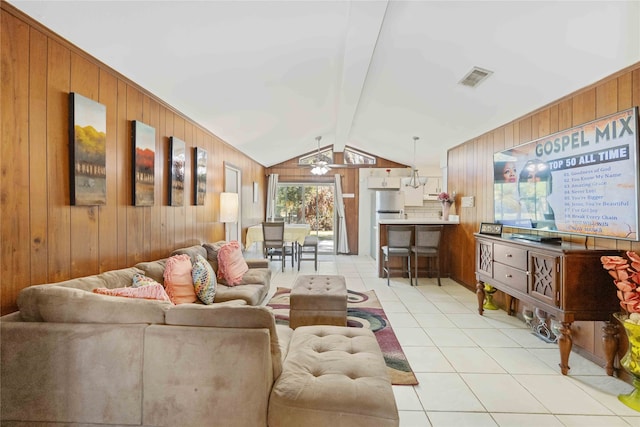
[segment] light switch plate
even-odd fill
[[[475,205],[475,197],[473,196],[466,196],[461,198],[461,207],[474,207]]]

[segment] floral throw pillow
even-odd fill
[[[180,255],[175,255],[167,259],[164,274],[165,289],[171,300],[174,304],[193,303],[197,301],[197,297],[194,288],[192,278],[192,266],[190,256],[185,253]]]
[[[138,273],[133,276],[132,281],[132,287],[134,288],[138,288],[144,286],[152,285],[156,285],[161,284],[149,277]]]
[[[213,304],[216,290],[216,277],[212,267],[208,261],[205,258],[198,254],[192,268],[192,275],[193,285],[196,295],[201,302],[207,305]]]
[[[231,241],[223,246],[218,253],[218,278],[225,280],[228,286],[234,286],[240,284],[244,275],[249,269],[240,248],[240,244],[236,241]]]

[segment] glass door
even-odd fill
[[[334,183],[279,183],[276,201],[276,219],[280,219],[290,224],[308,224],[311,229],[311,234],[318,236],[319,243],[318,248],[319,253],[335,254],[335,238]]]

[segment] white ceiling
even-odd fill
[[[436,168],[446,163],[446,150],[514,119],[640,60],[640,1],[185,1],[8,1],[71,42],[139,84],[261,164],[270,166],[316,149],[315,136],[322,135],[322,146],[333,144],[337,152],[346,145],[401,163]],[[494,71],[494,75],[474,89],[457,84],[474,65]],[[412,136],[420,136],[415,160]]]

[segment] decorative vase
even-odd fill
[[[485,295],[485,300],[483,304],[483,308],[489,310],[497,310],[498,308],[495,304],[493,300],[493,295],[497,290],[496,288],[491,285],[487,284],[486,283],[484,287]]]
[[[446,201],[442,203],[442,218],[444,221],[448,221],[449,219],[450,209],[451,205],[447,202]]]
[[[628,339],[628,350],[620,361],[621,366],[633,376],[633,382],[634,390],[628,394],[624,395],[619,395],[618,399],[627,406],[637,411],[640,411],[640,324],[631,323],[626,321],[628,316],[622,313],[615,313],[614,317],[620,321],[624,328]]]

